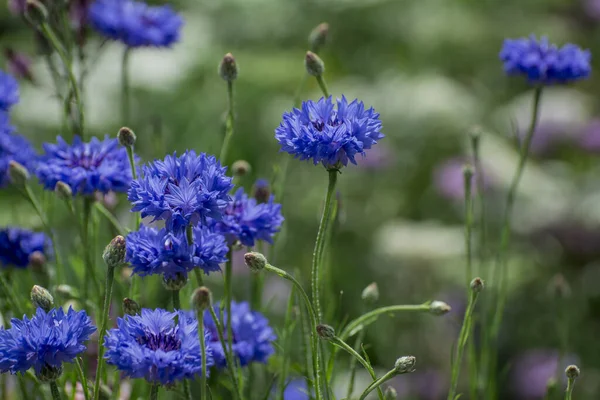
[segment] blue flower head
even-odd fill
[[[143,2],[128,0],[97,0],[90,6],[89,15],[91,23],[98,32],[110,39],[120,41],[129,47],[144,47],[148,46],[161,47],[168,47],[179,40],[183,20],[181,16],[172,10],[169,5],[159,6],[150,6]]]
[[[268,202],[264,203],[257,203],[256,199],[248,197],[244,192],[243,188],[239,188],[225,210],[225,214],[221,221],[210,221],[216,231],[221,233],[226,236],[230,244],[240,241],[242,245],[253,247],[256,241],[261,240],[272,243],[273,237],[278,231],[284,219],[281,213],[281,205],[274,202],[274,196],[270,196]]]
[[[108,331],[104,341],[106,351],[105,358],[108,364],[114,365],[127,376],[131,378],[143,378],[152,383],[159,383],[163,385],[171,384],[184,379],[191,379],[201,372],[201,352],[198,334],[198,323],[193,313],[186,311],[169,312],[162,309],[142,309],[140,314],[132,316],[128,315],[117,320],[117,328]],[[207,368],[214,365],[211,347],[207,346],[206,361]],[[206,340],[208,344],[211,336],[205,331]],[[178,315],[178,323],[174,322]]]
[[[19,90],[18,83],[14,77],[0,70],[0,111],[7,111],[13,106],[19,102]]]
[[[197,267],[202,269],[206,273],[220,270],[219,264],[225,262],[228,249],[223,236],[213,232],[205,226],[198,226],[193,229],[193,245],[188,245],[185,232],[174,233],[163,229],[159,230],[145,226],[141,226],[139,231],[130,233],[127,237],[126,244],[126,259],[131,265],[135,274],[142,276],[160,274],[167,278],[171,278],[179,274],[186,276],[188,272]]]
[[[251,310],[248,302],[232,303],[231,307],[232,315],[231,319],[232,325],[232,341],[234,354],[239,360],[241,367],[253,362],[257,362],[266,363],[268,359],[274,352],[273,342],[277,339],[273,329],[269,326],[269,322],[261,313]],[[216,365],[221,368],[226,367],[226,359],[223,350],[223,348],[218,339],[217,330],[209,310],[206,310],[204,314],[204,321],[206,328],[211,334],[211,338],[210,347],[212,347]],[[228,332],[227,323],[227,312],[225,309],[223,317],[224,325],[223,329],[226,337]],[[220,308],[218,303],[213,306],[216,316],[220,319]]]
[[[48,247],[50,241],[43,232],[33,232],[25,229],[13,227],[10,227],[0,230],[0,263],[4,266],[14,266],[20,268],[24,268],[29,265],[31,255],[35,252],[40,252],[48,257]]]
[[[35,170],[38,156],[28,140],[24,137],[18,134],[14,133],[14,129],[9,123],[7,112],[0,111],[0,188],[5,187],[9,184],[10,180],[8,174],[9,163],[13,160],[21,164],[30,171]]]
[[[281,150],[289,153],[302,160],[312,160],[315,165],[321,162],[327,169],[335,169],[347,165],[348,161],[356,165],[356,154],[365,155],[365,151],[371,148],[380,139],[384,137],[381,131],[382,125],[378,115],[372,107],[366,110],[362,101],[354,100],[349,104],[344,96],[334,104],[330,97],[321,99],[316,103],[310,100],[303,102],[302,109],[294,109],[290,112],[284,113],[282,122],[275,132],[275,136],[281,146]]]
[[[584,50],[573,44],[567,44],[560,48],[553,44],[549,43],[547,38],[543,37],[539,40],[532,34],[529,38],[506,39],[499,55],[504,64],[504,70],[509,75],[524,75],[531,84],[540,85],[548,85],[560,83],[567,83],[587,78],[591,72],[591,54],[589,50]]]
[[[133,206],[132,211],[141,213],[143,218],[151,216],[156,220],[165,220],[167,230],[178,232],[184,230],[189,225],[195,225],[208,217],[219,220],[232,197],[227,194],[233,186],[231,182],[232,178],[225,176],[226,168],[222,167],[215,157],[202,153],[198,155],[193,151],[187,151],[180,157],[168,155],[164,160],[157,160],[143,166],[143,177],[133,181],[127,197]]]
[[[72,145],[67,144],[59,135],[56,144],[44,143],[45,154],[41,158],[37,170],[37,174],[41,184],[48,190],[54,190],[57,182],[61,180],[70,186],[74,194],[91,195],[97,192],[106,193],[110,191],[121,192],[127,191],[132,179],[130,164],[125,148],[119,146],[117,139],[112,139],[107,136],[101,141],[94,137],[90,142],[84,143],[79,137],[75,137]]]
[[[53,309],[46,313],[43,309],[38,308],[35,315],[29,320],[25,315],[22,320],[16,319],[11,320],[12,327],[8,329],[0,328],[0,372],[20,373],[24,374],[29,368],[33,367],[38,377],[51,370],[59,372],[63,362],[72,362],[78,354],[82,353],[87,348],[84,344],[96,329],[84,310],[76,311],[71,308],[65,313],[62,308]]]

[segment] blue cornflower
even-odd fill
[[[573,44],[567,44],[560,48],[555,45],[549,43],[547,37],[542,37],[539,41],[534,34],[528,38],[512,39],[506,39],[499,55],[504,64],[504,71],[510,75],[524,75],[530,83],[538,85],[548,85],[558,83],[567,83],[588,77],[591,72],[591,54],[589,50],[584,50]]]
[[[7,112],[0,112],[0,188],[7,186],[10,181],[8,174],[9,163],[14,160],[22,165],[31,171],[35,170],[38,156],[28,140],[24,137],[14,132],[14,127],[10,126]]]
[[[201,372],[201,352],[198,334],[198,324],[193,312],[186,311],[169,312],[162,309],[142,309],[140,314],[134,316],[128,315],[117,320],[117,328],[108,331],[104,343],[106,350],[105,358],[108,364],[114,365],[127,376],[131,378],[143,378],[152,383],[171,384],[184,379],[192,378]],[[214,365],[211,347],[207,346],[207,356],[206,363],[207,367]],[[205,331],[206,343],[210,341],[210,334]],[[178,323],[174,323],[177,315]]]
[[[252,311],[248,303],[243,301],[239,303],[232,301],[231,307],[232,315],[231,319],[232,325],[232,341],[234,354],[239,360],[241,367],[253,362],[257,362],[266,363],[268,359],[274,352],[273,343],[277,338],[273,330],[269,325],[269,321],[260,313],[256,311]],[[226,367],[226,360],[221,343],[218,339],[217,330],[213,320],[209,311],[205,310],[204,321],[206,328],[211,334],[211,338],[210,347],[212,347],[216,365],[221,368]],[[224,325],[223,329],[226,337],[228,332],[227,323],[227,312],[225,309],[223,317]],[[220,319],[220,308],[217,302],[213,307],[218,319]]]
[[[147,46],[162,47],[168,47],[179,40],[183,20],[181,16],[172,10],[169,5],[159,6],[150,6],[145,3],[131,0],[96,0],[91,6],[89,12],[90,21],[96,30],[108,38],[122,42],[129,47],[143,47]]]
[[[289,382],[285,388],[283,395],[283,400],[307,400],[310,398],[308,388],[305,379],[294,379]]]
[[[228,250],[225,239],[221,234],[215,233],[205,226],[200,226],[193,228],[193,237],[194,241],[192,245],[188,245],[185,232],[176,233],[170,232],[163,228],[159,230],[145,226],[141,226],[139,231],[129,233],[126,242],[126,261],[130,263],[133,269],[133,273],[143,276],[157,274],[161,274],[167,278],[172,278],[179,274],[187,275],[194,267],[199,267],[207,273],[220,270],[219,264],[227,261],[226,257]]]
[[[284,219],[281,213],[281,205],[274,202],[274,196],[270,196],[268,202],[257,204],[256,199],[248,197],[244,192],[243,188],[239,188],[236,192],[232,200],[228,205],[221,221],[210,221],[216,231],[221,233],[226,236],[230,244],[240,241],[245,246],[254,247],[256,240],[261,240],[272,243],[273,237],[278,231]]]
[[[14,77],[0,70],[0,111],[7,111],[19,101],[19,90],[18,83]]]
[[[316,103],[310,100],[303,102],[302,109],[294,109],[290,112],[284,113],[282,122],[275,132],[275,136],[281,146],[281,150],[289,153],[302,160],[312,159],[315,165],[321,162],[327,169],[336,169],[349,162],[356,164],[355,154],[365,155],[365,150],[369,149],[380,139],[384,137],[381,131],[382,125],[378,115],[373,108],[365,109],[363,102],[355,100],[348,104],[347,99],[343,96],[337,102],[336,109],[331,97],[322,98]]]
[[[41,157],[37,170],[37,174],[44,187],[49,190],[54,190],[57,182],[61,180],[70,186],[74,194],[90,195],[96,192],[106,193],[110,191],[121,192],[127,191],[132,179],[131,170],[126,149],[120,146],[117,139],[112,139],[107,136],[101,141],[94,137],[90,142],[84,143],[77,135],[74,139],[72,145],[67,144],[59,135],[56,144],[44,143],[45,154]]]
[[[47,246],[51,243],[44,233],[32,231],[15,227],[11,227],[0,230],[0,264],[7,266],[14,266],[20,268],[26,268],[29,264],[31,255],[36,252],[40,252],[48,257]]]
[[[76,311],[71,308],[65,313],[62,308],[53,309],[46,313],[43,309],[38,308],[35,315],[29,320],[25,315],[22,320],[16,319],[11,320],[12,327],[8,329],[0,328],[0,372],[14,374],[18,372],[25,373],[29,368],[33,367],[38,377],[47,380],[55,379],[60,373],[62,362],[72,362],[78,354],[82,353],[87,348],[84,344],[96,329],[84,310]]]
[[[232,187],[232,178],[225,176],[226,169],[214,157],[201,152],[199,156],[193,151],[188,151],[179,157],[169,155],[163,160],[157,160],[143,166],[143,177],[132,182],[128,197],[133,206],[132,211],[141,213],[142,217],[152,216],[156,220],[165,220],[167,229],[171,231],[182,231],[189,225],[195,225],[209,217],[217,220],[222,218],[222,214],[231,198],[228,194]]]

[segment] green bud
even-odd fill
[[[335,332],[334,328],[328,325],[324,324],[319,324],[316,329],[319,336],[324,339],[331,339],[335,337]]]
[[[318,53],[321,47],[326,43],[328,36],[329,31],[329,27],[328,23],[321,23],[316,27],[312,30],[309,36],[309,43],[310,47],[313,52]]]
[[[325,69],[323,61],[319,57],[318,55],[308,50],[305,57],[305,64],[306,70],[310,75],[315,76],[320,76],[324,73]]]
[[[55,192],[60,199],[64,201],[68,201],[72,200],[73,195],[71,187],[66,183],[62,181],[58,181],[55,186]]]
[[[430,312],[435,315],[443,315],[451,311],[451,307],[446,303],[442,301],[432,301],[430,305]]]
[[[237,64],[235,59],[231,53],[227,53],[223,58],[219,65],[219,74],[221,78],[227,81],[232,81],[236,79],[238,74],[238,69]]]
[[[40,2],[36,0],[27,0],[26,3],[25,15],[28,21],[34,26],[38,27],[47,21],[48,17],[48,12],[45,6]]]
[[[468,164],[467,164],[463,166],[463,176],[465,181],[470,180],[474,174],[474,171],[472,166]]]
[[[109,268],[115,268],[125,263],[126,243],[124,236],[119,235],[114,238],[111,241],[106,247],[102,255],[104,261]]]
[[[193,293],[191,301],[193,307],[197,310],[202,311],[207,309],[211,306],[212,302],[212,295],[210,289],[204,286],[195,289]]]
[[[414,356],[405,356],[397,359],[395,363],[394,370],[395,368],[396,373],[401,374],[414,372],[415,369],[416,359]]]
[[[256,252],[249,252],[244,255],[245,263],[250,269],[250,270],[254,272],[258,272],[262,270],[267,265],[267,261],[264,255],[260,253]]]
[[[250,173],[251,169],[250,165],[247,161],[243,160],[238,160],[233,163],[231,169],[232,167],[232,170],[233,176],[237,177],[241,177],[246,175]]]
[[[185,286],[188,280],[187,275],[181,273],[177,273],[173,276],[168,277],[164,277],[162,282],[164,287],[168,290],[174,291],[179,290]]]
[[[388,386],[385,391],[384,394],[384,400],[396,400],[398,396],[397,393],[397,392],[393,387],[389,386]]]
[[[580,376],[580,369],[575,365],[570,365],[565,369],[565,373],[568,379],[570,380],[574,380]]]
[[[48,290],[38,285],[34,285],[31,290],[30,297],[33,304],[36,308],[41,308],[48,313],[54,306],[54,300],[52,296]]]
[[[54,367],[49,365],[50,364],[45,363],[41,369],[39,373],[36,373],[36,377],[43,382],[49,382],[56,381],[61,375],[63,370],[62,366],[58,367]]]
[[[134,132],[129,128],[125,127],[122,127],[119,131],[117,135],[118,140],[119,144],[125,147],[133,147],[136,141],[136,136]]]
[[[9,176],[13,184],[21,187],[25,185],[25,183],[29,180],[30,176],[28,170],[21,164],[13,160],[9,161]]]
[[[128,298],[124,298],[123,301],[123,310],[124,314],[129,315],[136,315],[140,313],[141,312],[141,308],[139,304],[135,301],[132,299]]]
[[[477,293],[481,292],[484,288],[484,283],[482,279],[478,277],[473,279],[470,285],[471,290],[476,293]]]
[[[362,300],[369,304],[372,304],[378,301],[379,297],[379,292],[377,283],[373,282],[366,287],[365,288],[362,292]]]

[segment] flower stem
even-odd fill
[[[57,385],[56,381],[51,381],[49,384],[50,386],[52,397],[53,400],[61,400],[61,395]]]
[[[336,170],[329,170],[329,182],[323,211],[319,226],[314,250],[313,254],[311,274],[312,299],[316,314],[317,319],[320,321],[322,317],[320,304],[319,291],[319,280],[320,268],[326,240],[325,233],[331,218],[332,207],[338,171]]]
[[[228,107],[228,111],[226,119],[225,130],[225,136],[220,155],[219,159],[220,159],[222,165],[226,165],[228,153],[230,145],[231,138],[234,133],[234,109],[233,86],[233,81],[229,80],[227,81]]]
[[[134,274],[131,278],[131,282],[130,291],[129,297],[133,299],[138,299],[139,295],[139,282],[140,278]],[[133,180],[137,179],[137,175],[135,163],[134,152],[133,146],[126,146],[126,149],[130,165]],[[141,221],[141,217],[140,213],[135,213],[135,230],[138,231],[140,227]]]
[[[350,376],[349,380],[346,394],[346,398],[351,399],[354,391],[356,372],[357,358],[355,357],[350,360]],[[365,330],[361,330],[355,340],[355,343],[353,347],[356,350],[360,345],[364,339]]]
[[[278,392],[277,399],[283,399],[284,392],[290,365],[290,352],[289,345],[293,327],[291,320],[294,303],[295,289],[293,286],[289,295],[284,322],[284,328],[282,338],[282,363],[281,374],[280,372],[277,386]]]
[[[117,219],[103,204],[99,202],[95,202],[94,206],[114,227],[120,235],[126,236],[129,231],[127,228],[123,227]]]
[[[127,45],[124,50],[121,67],[121,93],[122,97],[121,99],[122,105],[121,103],[122,116],[121,114],[122,125],[128,125],[130,118],[130,112],[129,77],[129,61],[130,49]]]
[[[76,370],[78,377],[79,381],[81,382],[85,400],[89,400],[89,390],[87,380],[81,363],[78,357],[76,357],[75,362],[76,366]]]
[[[156,384],[152,384],[150,394],[150,400],[157,400],[158,398],[158,396],[159,384],[154,383]]]
[[[575,380],[573,379],[568,379],[567,387],[565,393],[565,400],[572,400],[572,394],[574,387]]]
[[[207,394],[206,371],[206,348],[204,328],[203,310],[197,310],[198,332],[201,350],[201,396],[201,400],[207,400]]]
[[[98,296],[101,296],[101,290],[96,277],[95,269],[93,263],[93,257],[91,249],[92,245],[90,238],[90,231],[89,227],[91,219],[92,204],[94,200],[87,197],[83,199],[83,211],[82,232],[81,232],[85,266],[84,287],[84,294],[83,298],[89,299],[89,282],[91,281]]]
[[[326,98],[330,96],[329,93],[328,88],[324,79],[322,75],[320,75],[315,77],[319,86],[321,90]]]
[[[385,374],[367,387],[360,397],[360,400],[364,400],[368,394],[376,388],[380,390],[380,385],[389,380],[398,374],[397,370],[392,369]]]
[[[174,312],[181,309],[180,298],[180,290],[173,290],[172,293],[172,298]]]
[[[108,323],[114,277],[115,267],[107,264],[106,287],[106,291],[104,299],[104,304],[102,316],[102,324],[99,332],[98,345],[98,356],[94,389],[94,399],[99,399],[100,386],[101,384],[102,369],[104,362],[104,356],[105,348],[103,342]]]
[[[301,296],[305,304],[305,306],[309,314],[309,320],[311,327],[311,345],[313,366],[315,393],[315,400],[322,400],[322,386],[321,382],[322,378],[321,376],[319,346],[319,339],[317,335],[317,320],[315,312],[308,296],[298,281],[292,276],[285,271],[266,263],[265,268],[267,271],[275,273],[281,277],[292,282]]]
[[[225,291],[226,309],[227,317],[225,322],[227,331],[227,341],[228,347],[223,349],[228,352],[233,356],[233,343],[232,322],[232,318],[231,307],[233,298],[232,287],[232,252],[233,251],[229,250],[228,258],[225,267]]]

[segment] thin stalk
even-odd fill
[[[325,232],[331,219],[331,216],[338,171],[336,170],[329,170],[329,182],[325,200],[325,203],[318,230],[313,255],[311,273],[311,281],[313,306],[315,309],[317,319],[320,321],[322,317],[319,294],[319,281],[321,262],[326,240]]]
[[[139,299],[139,291],[140,277],[138,277],[134,274],[131,278],[131,283],[129,297],[133,299]],[[126,146],[126,149],[133,179],[136,180],[137,178],[137,174],[135,162],[134,151],[133,146]],[[138,231],[140,227],[141,221],[141,217],[140,213],[135,213],[135,230]]]
[[[158,395],[159,385],[157,384],[153,384],[151,387],[150,396],[150,400],[156,400],[158,399]]]
[[[567,387],[565,393],[565,400],[572,400],[572,394],[574,387],[575,380],[573,379],[568,379]]]
[[[81,363],[78,357],[76,357],[75,362],[76,366],[76,370],[78,378],[82,385],[85,400],[89,400],[89,390],[87,380]],[[74,386],[74,390],[75,392],[75,388]]]
[[[346,394],[346,398],[349,399],[351,398],[354,390],[355,378],[356,374],[357,358],[353,357],[350,362],[350,376]],[[356,348],[361,344],[364,339],[364,330],[361,330],[356,338],[355,343],[353,347],[356,352]]]
[[[228,111],[226,119],[225,130],[225,136],[223,144],[221,150],[219,159],[220,159],[222,165],[226,165],[227,161],[227,157],[230,145],[231,138],[234,133],[234,109],[233,86],[233,81],[229,80],[227,82],[228,106]]]
[[[372,391],[377,388],[380,392],[381,391],[380,386],[382,384],[399,374],[396,370],[392,369],[380,378],[378,379],[367,387],[360,397],[360,400],[364,400],[368,394]]]
[[[319,86],[322,92],[326,98],[330,96],[329,93],[328,88],[324,79],[322,75],[320,75],[315,77]]]
[[[309,318],[311,326],[311,343],[315,392],[315,396],[316,400],[322,400],[322,395],[321,391],[322,389],[322,381],[320,365],[319,343],[319,339],[317,335],[317,320],[315,312],[308,296],[298,281],[292,276],[285,271],[266,263],[265,268],[267,271],[275,273],[281,277],[292,282],[300,294],[305,304],[305,306],[309,314]]]
[[[121,92],[122,98],[121,97],[122,105],[121,103],[122,116],[121,114],[122,125],[126,126],[129,122],[130,118],[130,104],[129,69],[129,63],[130,47],[126,46],[124,50],[122,59],[121,68]]]
[[[91,221],[92,207],[93,199],[88,198],[84,198],[83,220],[82,223],[82,242],[84,255],[85,271],[84,294],[82,298],[89,299],[89,282],[91,281],[98,296],[101,296],[101,291],[99,283],[98,283],[93,262],[93,257],[91,249],[92,248],[92,244],[90,240],[90,231],[89,226]]]
[[[94,206],[114,227],[120,235],[126,236],[129,232],[129,230],[121,225],[117,218],[113,215],[111,211],[106,208],[103,204],[99,202],[95,202]]]
[[[198,328],[198,332],[201,350],[201,400],[207,400],[207,396],[206,369],[206,347],[204,329],[204,324],[203,311],[199,309],[197,312]]]
[[[468,303],[460,333],[458,343],[457,343],[452,367],[450,388],[447,399],[450,400],[455,400],[460,370],[464,349],[467,343],[472,327],[472,316],[479,293],[476,291],[471,291]]]
[[[53,400],[61,400],[61,395],[57,385],[56,381],[51,381],[49,384],[50,386],[52,397]],[[75,390],[75,388],[72,389]]]
[[[278,391],[277,399],[283,399],[284,392],[290,365],[290,353],[289,348],[290,337],[293,331],[294,326],[291,321],[295,294],[295,290],[292,286],[288,300],[287,305],[284,322],[284,329],[282,337],[282,364],[281,373],[279,374],[278,385],[277,387]]]
[[[99,332],[98,345],[98,355],[96,372],[94,390],[94,399],[99,399],[102,372],[102,368],[104,363],[104,356],[105,348],[103,343],[108,323],[114,278],[115,267],[107,264],[106,287],[106,291],[104,299],[104,304],[102,316],[102,324]]]
[[[180,290],[173,290],[172,293],[172,299],[173,307],[174,311],[181,310],[180,297]]]

